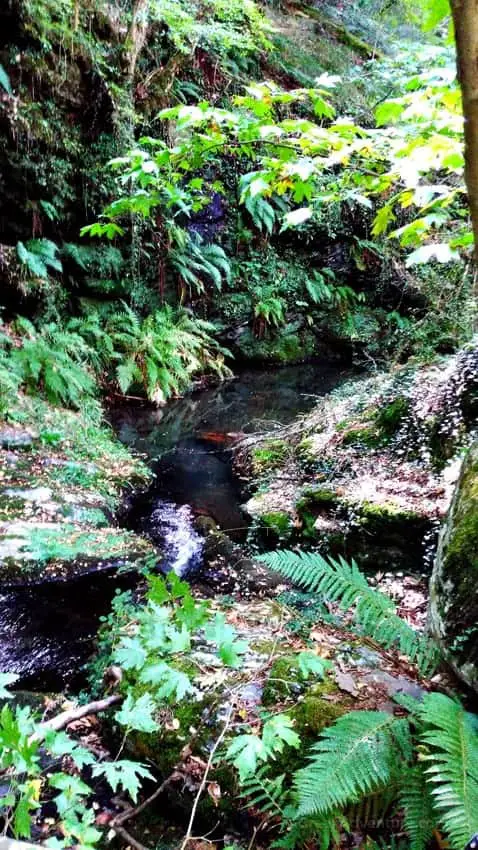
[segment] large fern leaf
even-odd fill
[[[385,712],[363,711],[348,713],[322,732],[318,742],[313,746],[310,764],[296,773],[295,778],[296,793],[299,801],[298,816],[309,816],[328,812],[356,801],[389,783],[396,767],[398,751],[405,752],[410,746],[408,722]]]
[[[418,764],[404,773],[400,795],[400,802],[404,810],[404,824],[410,839],[410,850],[425,850],[432,835],[437,822],[437,817],[433,807],[433,801],[422,764]]]
[[[466,712],[461,705],[443,694],[433,693],[425,697],[421,714],[425,728],[420,739],[431,750],[426,759],[431,763],[426,772],[431,789],[434,807],[454,849],[461,850],[478,830],[478,717]]]
[[[396,646],[413,661],[417,664],[422,672],[430,672],[435,668],[438,661],[438,650],[434,644],[414,629],[397,615],[395,606],[390,598],[370,586],[354,561],[347,562],[342,558],[336,559],[326,559],[319,554],[279,550],[260,557],[272,569],[282,574],[292,582],[309,591],[323,594],[328,599],[338,602],[343,610],[354,608],[355,619],[365,633],[387,648]]]

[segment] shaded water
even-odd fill
[[[111,411],[111,420],[122,442],[147,456],[156,475],[156,482],[146,497],[137,501],[129,522],[161,543],[161,530],[156,534],[155,522],[162,515],[158,499],[168,499],[168,513],[172,504],[190,506],[193,515],[210,515],[220,526],[240,538],[247,527],[240,506],[239,486],[233,475],[228,445],[240,434],[264,431],[289,423],[298,415],[312,409],[318,397],[328,392],[348,377],[351,373],[317,363],[265,371],[245,371],[236,379],[209,390],[198,392],[158,410],[142,406],[124,407]]]
[[[194,527],[195,516],[209,515],[224,528],[240,536],[246,526],[241,510],[238,483],[233,478],[228,442],[234,435],[268,429],[291,421],[295,416],[312,408],[317,397],[326,393],[350,375],[338,369],[316,365],[306,365],[271,371],[247,371],[232,381],[215,388],[196,392],[159,410],[145,406],[117,408],[111,411],[111,421],[119,437],[126,445],[145,454],[156,475],[155,483],[148,493],[134,499],[128,524],[151,537],[161,551],[163,568],[185,574],[200,563],[203,541]],[[108,612],[115,589],[134,584],[134,575],[116,576],[114,571],[93,573],[68,582],[0,592],[0,670],[18,673],[23,687],[58,690],[68,684],[81,686],[81,668],[91,653],[100,617]]]

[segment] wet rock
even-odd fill
[[[36,435],[29,431],[7,426],[0,427],[0,448],[13,449],[27,449],[31,448],[36,439]]]
[[[38,487],[29,489],[17,488],[9,488],[3,491],[4,495],[10,497],[23,499],[24,501],[33,502],[39,504],[45,503],[50,501],[53,494],[51,488],[47,487]]]
[[[284,584],[284,578],[270,570],[261,563],[248,555],[244,547],[233,542],[227,534],[218,529],[214,531],[210,531],[205,540],[203,554],[203,563],[194,580],[209,587],[223,593],[228,593],[236,591],[268,594]]]
[[[460,477],[445,525],[442,531],[430,585],[429,625],[431,633],[441,644],[448,660],[458,675],[470,686],[478,692],[478,442],[469,451],[464,461]]]
[[[61,522],[27,521],[20,520],[0,524],[0,587],[21,586],[46,582],[67,581],[80,575],[118,569],[119,567],[132,569],[146,557],[155,556],[155,549],[149,542],[131,532],[109,527],[80,526],[68,521]]]

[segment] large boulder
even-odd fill
[[[459,480],[441,536],[431,580],[429,616],[429,624],[432,634],[441,644],[448,660],[456,672],[469,686],[478,692],[478,441],[468,451],[463,464]]]

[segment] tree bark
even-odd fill
[[[452,13],[455,30],[458,78],[461,86],[463,101],[463,110],[465,122],[464,132],[465,138],[465,178],[473,230],[475,246],[475,260],[478,266],[478,0],[451,0]]]

